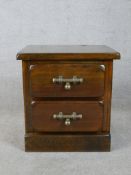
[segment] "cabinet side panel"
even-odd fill
[[[29,62],[27,61],[22,61],[22,65],[23,77],[23,88],[24,104],[25,120],[25,131],[28,132],[32,131],[31,120],[31,116],[30,101],[31,103],[30,95],[29,80]]]
[[[108,61],[107,63],[106,72],[105,87],[105,92],[104,99],[105,103],[104,106],[105,104],[104,110],[105,112],[104,113],[105,115],[103,125],[103,131],[106,132],[110,132],[110,125],[111,111],[111,107],[112,91],[112,82],[113,66],[113,61]]]

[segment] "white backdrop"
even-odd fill
[[[114,68],[113,95],[113,127],[118,129],[113,131],[114,138],[113,142],[118,151],[100,159],[96,153],[92,162],[92,156],[89,156],[85,165],[81,164],[81,158],[75,154],[73,161],[77,160],[83,171],[83,174],[87,173],[92,174],[94,169],[92,165],[97,166],[98,161],[106,170],[106,175],[110,168],[111,174],[116,174],[117,170],[120,170],[119,175],[121,174],[128,175],[129,166],[129,162],[131,155],[130,149],[126,150],[130,138],[127,142],[126,137],[130,136],[129,130],[130,132],[131,92],[131,0],[0,0],[0,130],[1,128],[0,135],[1,142],[0,147],[1,161],[0,170],[1,174],[20,174],[16,171],[23,168],[30,170],[26,172],[21,170],[21,174],[32,174],[31,171],[33,165],[39,169],[32,169],[37,175],[42,173],[43,166],[48,168],[48,164],[42,164],[43,158],[41,154],[41,162],[37,162],[28,155],[23,155],[23,152],[19,149],[23,149],[24,144],[23,139],[24,126],[22,88],[21,62],[16,60],[16,53],[27,44],[78,44],[105,44],[115,49],[121,53],[121,61],[115,61]],[[52,160],[57,160],[63,168],[66,164],[59,159],[57,159],[53,155],[47,155],[46,159]],[[72,164],[70,157],[64,154],[61,158]],[[95,167],[97,172],[104,174],[102,170]],[[47,174],[51,174],[51,168],[46,169]],[[120,147],[124,147],[126,152],[119,151]],[[116,165],[113,170],[112,167],[108,168],[111,165]],[[59,166],[56,161],[55,161],[57,169]],[[61,174],[61,168],[57,174]],[[14,157],[13,159],[9,159],[9,157]],[[123,172],[121,166],[123,163]],[[89,164],[89,166],[86,172],[86,168]],[[8,166],[4,164],[8,162]],[[70,171],[72,167],[68,167]],[[84,162],[86,160],[82,157]],[[94,162],[96,158],[97,162]],[[130,175],[131,168],[129,172]]]
[[[130,98],[131,92],[131,44],[131,1],[127,0],[90,0],[38,0],[40,1],[32,0],[0,0],[0,108],[11,109],[20,109],[22,104],[22,98],[21,67],[21,63],[15,60],[16,58],[16,53],[27,44],[105,44],[115,49],[121,53],[121,61],[115,62],[114,71],[113,98]]]

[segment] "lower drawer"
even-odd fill
[[[102,130],[103,110],[103,105],[98,101],[48,101],[34,101],[32,104],[32,114],[31,119],[33,130],[39,132],[95,132],[100,131]]]

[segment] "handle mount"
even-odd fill
[[[71,77],[73,78],[63,78],[63,76],[59,76],[57,77],[52,79],[53,83],[57,83],[61,84],[64,83],[65,85],[64,86],[65,90],[70,90],[71,88],[71,84],[74,84],[83,83],[83,78],[79,78],[76,76]]]
[[[82,114],[78,114],[75,112],[73,112],[73,113],[69,115],[70,114],[64,114],[61,112],[57,113],[59,114],[53,114],[53,118],[59,120],[65,120],[65,125],[67,126],[71,124],[71,120],[83,119],[82,118]]]

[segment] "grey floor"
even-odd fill
[[[15,110],[0,111],[0,171],[0,175],[46,175],[56,174],[59,175],[63,174],[79,175],[83,175],[87,174],[92,175],[106,175],[110,174],[115,175],[131,175],[131,108],[130,103],[131,105],[131,99],[113,99],[112,110],[112,127],[111,131],[112,135],[112,151],[108,153],[47,153],[24,153],[24,141],[23,137],[24,129],[24,123],[23,110],[19,111]]]

